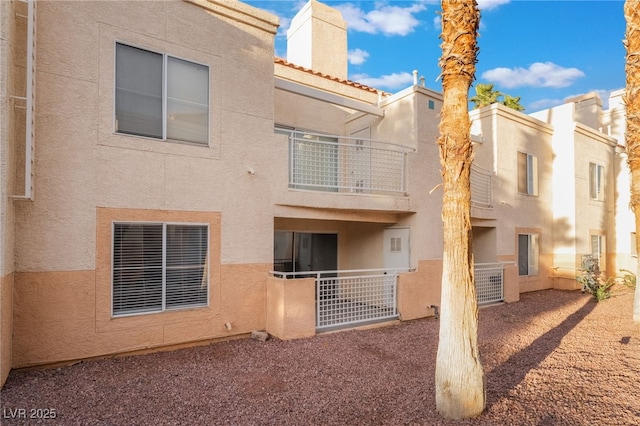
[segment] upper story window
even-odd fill
[[[594,200],[603,201],[604,199],[604,166],[593,163],[589,163],[589,181],[590,199]]]
[[[520,152],[518,152],[518,192],[522,194],[537,196],[538,194],[538,173],[537,158],[532,155]]]
[[[122,44],[116,42],[115,109],[115,131],[121,133],[142,136],[164,140],[168,139],[208,145],[209,123],[209,67],[204,65]]]

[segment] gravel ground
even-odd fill
[[[2,391],[2,424],[42,423],[72,425],[198,424],[219,425],[343,425],[640,425],[640,325],[632,323],[632,292],[624,287],[616,287],[614,297],[598,304],[580,292],[548,290],[521,295],[521,302],[480,309],[479,341],[487,382],[487,411],[476,419],[457,422],[441,420],[435,409],[434,369],[437,347],[438,321],[432,318],[365,330],[351,330],[294,341],[235,340],[168,352],[84,362],[62,368],[12,371]],[[54,413],[55,419],[27,420],[14,418],[23,414],[41,416]]]

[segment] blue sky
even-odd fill
[[[626,24],[624,18],[622,0],[587,1],[583,0],[479,0],[481,18],[476,83],[491,83],[502,93],[520,97],[526,112],[533,112],[560,104],[566,98],[594,91],[598,92],[606,104],[609,92],[625,87],[625,50],[622,43]],[[420,76],[424,76],[427,87],[440,91],[442,86],[436,79],[440,71],[437,64],[441,53],[439,36],[441,30],[439,16],[440,2],[431,0],[412,1],[323,1],[341,11],[348,25],[349,79],[386,91],[395,92],[411,85],[413,80],[412,71],[417,69]],[[280,16],[281,27],[276,38],[276,56],[286,58],[286,33],[292,17],[305,4],[305,0],[252,0],[247,3]],[[476,92],[472,87],[470,96]]]

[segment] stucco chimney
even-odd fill
[[[347,25],[339,11],[315,0],[310,0],[294,17],[287,32],[287,61],[301,66],[339,78],[346,79],[348,75],[347,54]]]

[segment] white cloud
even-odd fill
[[[370,56],[369,52],[356,48],[358,49],[349,50],[348,55],[348,59],[350,64],[356,65],[360,65],[364,63],[368,58]]]
[[[404,7],[376,4],[374,10],[367,12],[351,3],[333,6],[340,11],[348,26],[349,30],[364,32],[372,34],[381,33],[385,35],[398,35],[403,36],[412,32],[421,23],[414,15],[427,9],[423,3],[416,3],[408,7]]]
[[[548,98],[542,99],[532,102],[527,106],[527,110],[534,111],[538,111],[554,107],[565,103],[569,99],[574,98],[593,92],[597,93],[600,97],[603,103],[603,108],[608,110],[609,104],[609,97],[614,90],[600,89],[594,89],[583,93],[579,93],[567,96],[561,99],[555,98]]]
[[[508,3],[512,0],[478,0],[478,5],[479,9],[486,11],[498,8],[500,6]]]
[[[442,31],[442,19],[440,15],[437,15],[433,20],[433,24],[434,28],[440,31]]]
[[[357,74],[350,76],[350,80],[375,88],[383,88],[391,90],[405,87],[413,83],[413,75],[406,72],[394,73],[377,77],[371,77],[366,74]]]
[[[279,16],[280,20],[280,25],[277,31],[277,36],[285,36],[286,38],[286,33],[291,23],[291,18]]]
[[[482,78],[505,88],[513,88],[526,86],[533,87],[543,87],[560,88],[570,86],[577,79],[586,75],[577,68],[565,68],[550,62],[542,63],[538,62],[533,64],[527,69],[519,67],[515,68],[496,68],[482,73]]]
[[[529,112],[535,112],[546,109],[563,104],[565,100],[561,99],[557,99],[545,98],[529,103],[525,109]]]

